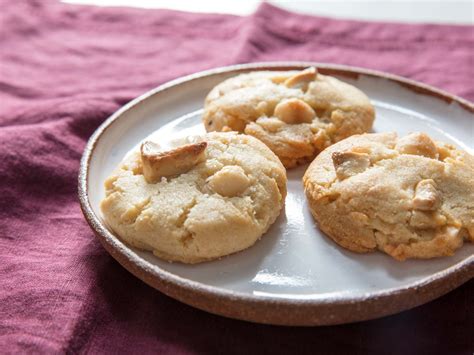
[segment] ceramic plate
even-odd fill
[[[216,261],[193,265],[165,262],[147,252],[140,251],[121,242],[103,223],[99,205],[104,196],[103,182],[130,149],[152,133],[168,137],[178,134],[204,133],[201,123],[203,100],[212,87],[229,77],[253,70],[278,70],[301,69],[314,64],[321,73],[333,75],[359,88],[369,96],[376,108],[375,132],[395,131],[402,135],[412,131],[424,131],[436,139],[451,143],[472,152],[473,142],[474,106],[469,102],[425,85],[390,75],[356,68],[313,63],[258,63],[216,69],[191,75],[165,84],[132,101],[113,115],[101,125],[89,140],[82,159],[79,180],[79,197],[85,217],[107,251],[130,272],[161,292],[195,307],[224,316],[256,322],[286,325],[312,325],[335,324],[370,319],[402,311],[427,302],[453,289],[474,276],[474,244],[468,244],[458,250],[454,256],[428,260],[413,260],[399,262],[382,253],[358,254],[342,249],[319,231],[310,214],[303,192],[301,180],[306,166],[288,171],[288,194],[285,208],[276,222],[258,243],[249,249]]]

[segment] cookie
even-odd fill
[[[310,209],[321,230],[341,246],[359,253],[381,250],[399,261],[409,258],[431,258],[451,255],[467,241],[474,242],[474,157],[469,154],[450,145],[436,142],[424,133],[413,133],[400,138],[394,133],[382,133],[352,136],[326,149],[310,165],[303,178],[304,186]]]
[[[332,144],[351,135],[368,132],[371,128],[374,120],[374,109],[366,95],[356,88],[335,78],[318,73],[313,67],[300,71],[260,71],[239,75],[222,82],[211,90],[205,101],[203,122],[207,131],[238,131],[256,137],[267,145],[280,159],[287,169],[311,161],[321,151]]]
[[[107,223],[121,239],[135,247],[151,251],[157,256],[170,261],[179,261],[185,263],[196,263],[221,257],[250,247],[265,233],[278,216],[283,206],[286,193],[286,171],[277,157],[262,143],[253,137],[231,133],[210,133],[181,142],[165,149],[156,142],[147,141],[129,155],[105,182],[106,196],[101,205],[102,214]]]

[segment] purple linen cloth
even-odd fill
[[[473,351],[473,281],[431,303],[392,317],[350,325],[313,328],[294,328],[259,325],[218,317],[192,308],[167,297],[133,277],[109,256],[96,239],[81,214],[76,193],[79,161],[86,141],[99,124],[123,104],[142,93],[176,77],[217,66],[256,61],[297,60],[339,63],[386,71],[434,85],[470,100],[474,100],[473,65],[473,26],[409,25],[347,21],[293,14],[263,3],[253,15],[245,17],[156,10],[78,6],[49,1],[0,1],[0,353],[128,353],[161,353],[180,354],[203,353],[328,353],[336,349],[343,353],[469,353]]]

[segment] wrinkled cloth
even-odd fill
[[[328,353],[336,349],[343,353],[471,353],[474,348],[472,333],[474,326],[474,280],[435,301],[407,312],[377,320],[340,326],[307,328],[274,327],[228,319],[203,312],[171,299],[143,283],[126,271],[102,248],[82,216],[77,197],[77,180],[79,161],[87,139],[108,116],[131,99],[173,78],[213,67],[254,61],[297,60],[338,63],[387,71],[436,86],[474,101],[473,64],[473,26],[409,25],[336,20],[290,13],[263,3],[253,15],[245,17],[157,10],[79,6],[49,1],[0,1],[0,353],[125,353],[129,352],[182,354],[205,353]]]

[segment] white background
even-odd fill
[[[466,24],[473,24],[474,18],[474,0],[417,0],[413,1],[401,0],[313,0],[296,1],[284,0],[271,0],[270,3],[295,12],[340,18],[404,22],[420,22]],[[252,13],[261,1],[257,0],[62,0],[65,2],[79,4],[92,4],[102,6],[129,6],[145,8],[163,8],[195,12],[204,12],[225,13],[241,15],[246,15]]]

